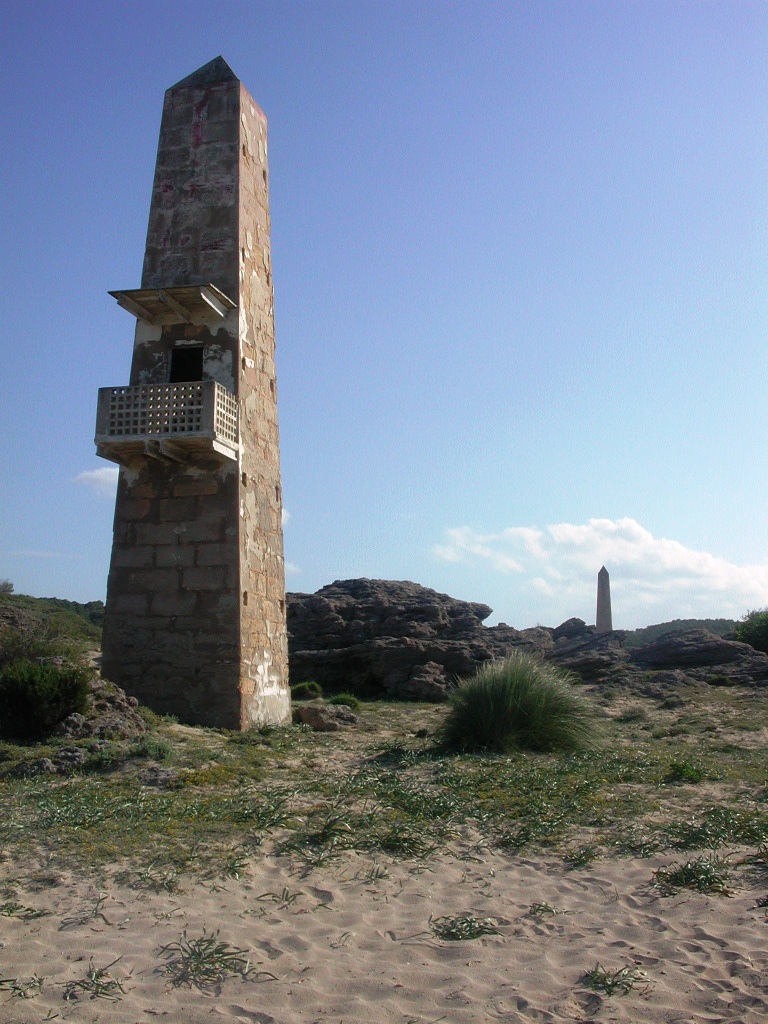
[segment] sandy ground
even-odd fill
[[[651,885],[653,869],[675,858],[605,860],[571,871],[559,860],[487,852],[470,860],[448,855],[423,863],[378,861],[389,873],[381,878],[371,858],[349,853],[311,871],[266,853],[251,862],[242,878],[215,883],[186,880],[180,893],[144,891],[112,883],[103,889],[84,877],[60,877],[33,888],[18,885],[12,902],[47,914],[39,917],[0,916],[0,978],[6,979],[0,992],[0,1022],[18,1024],[48,1020],[126,1024],[156,1020],[210,1024],[220,1019],[261,1024],[328,1024],[444,1022],[646,1022],[763,1024],[768,1018],[768,919],[758,900],[765,895],[766,878],[741,878],[744,886],[731,898],[690,893],[665,898]],[[185,931],[189,940],[219,931],[219,940],[248,951],[250,971],[204,988],[174,982],[164,970],[174,952],[162,947],[178,942]],[[500,933],[465,941],[440,940],[431,932],[430,919],[466,914],[494,919]],[[583,976],[598,963],[611,972],[627,967],[644,973],[627,994],[591,992]],[[117,979],[125,990],[112,1000],[71,984],[87,979],[91,961],[95,971],[114,963],[102,980]],[[531,915],[535,903],[548,904],[557,914]],[[4,864],[2,882],[14,877],[12,865]]]

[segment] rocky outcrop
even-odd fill
[[[355,579],[335,582],[311,594],[289,594],[287,616],[291,647],[297,650],[324,650],[344,648],[381,638],[404,637],[412,639],[436,639],[453,640],[484,631],[482,623],[493,611],[488,605],[457,600],[410,582]]]
[[[136,698],[127,696],[122,689],[98,677],[90,683],[89,705],[86,715],[75,713],[70,715],[56,727],[55,735],[72,739],[83,739],[89,737],[96,737],[100,739],[135,739],[146,733],[146,723],[137,710],[138,704]]]
[[[315,732],[328,732],[337,731],[345,726],[354,724],[359,720],[347,705],[330,705],[315,703],[295,708],[293,713],[294,721],[308,725]]]
[[[564,627],[560,627],[552,633],[560,633],[552,649],[544,653],[544,657],[562,668],[576,673],[586,682],[600,682],[628,667],[628,657],[624,647],[624,632],[618,631],[597,633],[593,627],[588,627],[582,622],[580,632],[576,632],[572,626],[565,633],[559,632]],[[575,621],[570,619],[568,625]]]
[[[656,671],[673,669],[683,673],[692,681],[723,685],[768,686],[768,654],[756,650],[747,644],[724,638],[702,629],[693,629],[680,633],[669,633],[644,646],[630,652],[631,663],[641,669]]]
[[[469,675],[487,660],[508,655],[515,648],[540,651],[554,645],[550,633],[540,629],[519,631],[507,626],[485,627],[482,621],[492,613],[488,605],[457,600],[411,582],[360,579],[337,581],[313,594],[288,594],[288,621],[291,683],[314,680],[327,690],[351,689],[363,695],[384,695],[402,699],[436,701],[445,700],[457,677]]]
[[[624,647],[627,634],[621,631],[602,633],[574,617],[555,628],[536,627],[519,631],[505,624],[489,627],[482,624],[492,611],[487,605],[457,600],[410,582],[359,579],[338,581],[312,594],[287,594],[291,683],[314,680],[327,690],[351,690],[359,694],[412,700],[445,701],[458,679],[471,674],[484,662],[509,656],[515,649],[532,653],[578,675],[584,682],[634,687],[648,695],[662,697],[688,683],[711,682],[715,685],[768,686],[768,655],[700,629],[667,634],[646,645],[629,650]]]

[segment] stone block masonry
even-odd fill
[[[266,120],[252,98],[220,57],[167,91],[165,97],[141,286],[132,296],[150,294],[180,315],[142,316],[139,303],[129,386],[134,387],[190,379],[215,380],[238,400],[238,458],[222,457],[214,448],[184,447],[185,438],[148,436],[143,450],[133,435],[121,460],[119,444],[112,443],[109,455],[121,462],[104,628],[103,674],[160,713],[174,714],[183,722],[239,729],[289,720],[282,514],[270,248]],[[213,285],[234,304],[215,317],[185,316],[180,288]]]

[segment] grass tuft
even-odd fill
[[[430,927],[432,931],[438,938],[449,941],[461,941],[474,939],[486,935],[496,935],[501,934],[492,918],[479,918],[467,914],[458,916],[448,916],[437,918],[430,917]]]
[[[575,690],[568,675],[558,669],[522,652],[518,652],[505,660],[486,663],[471,678],[461,681],[449,700],[449,709],[439,734],[441,745],[448,749],[462,751],[490,751],[503,754],[516,750],[546,751],[590,749],[596,746],[601,738],[596,711],[582,694]]]
[[[705,778],[706,773],[704,769],[701,765],[683,759],[681,760],[674,760],[670,763],[668,771],[663,781],[666,783],[686,783],[697,784]]]
[[[341,705],[349,707],[353,711],[359,710],[360,706],[360,700],[354,695],[348,692],[340,692],[326,698],[325,703],[329,705]]]
[[[321,698],[323,695],[322,687],[317,683],[313,681],[309,681],[296,684],[291,687],[291,698],[297,700],[312,700]]]
[[[204,989],[233,976],[247,977],[252,971],[247,951],[219,940],[219,931],[209,935],[205,930],[200,938],[189,938],[185,929],[178,941],[161,947],[160,954],[166,961],[163,970],[175,988],[186,985]]]
[[[112,1001],[119,1001],[125,992],[119,980],[110,976],[109,971],[121,958],[119,957],[103,968],[96,968],[92,958],[89,962],[89,966],[84,978],[67,983],[63,998],[67,1001],[75,1000],[79,998],[81,992],[88,994],[91,999],[102,998]]]
[[[661,868],[654,872],[654,882],[664,895],[673,895],[685,887],[702,893],[732,896],[732,891],[728,885],[730,870],[727,859],[713,854],[692,859],[684,863]]]
[[[568,911],[564,911],[554,907],[546,902],[535,902],[529,907],[528,915],[538,920],[551,916],[556,916],[571,913]]]
[[[598,962],[593,968],[585,973],[584,980],[588,987],[597,992],[601,991],[611,995],[618,991],[624,994],[629,993],[639,981],[644,981],[647,977],[645,972],[636,967],[624,967],[612,972],[607,970]]]

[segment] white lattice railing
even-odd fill
[[[148,440],[181,440],[185,438],[209,438],[236,449],[238,444],[237,398],[216,381],[207,381],[105,388],[99,390],[95,444]]]

